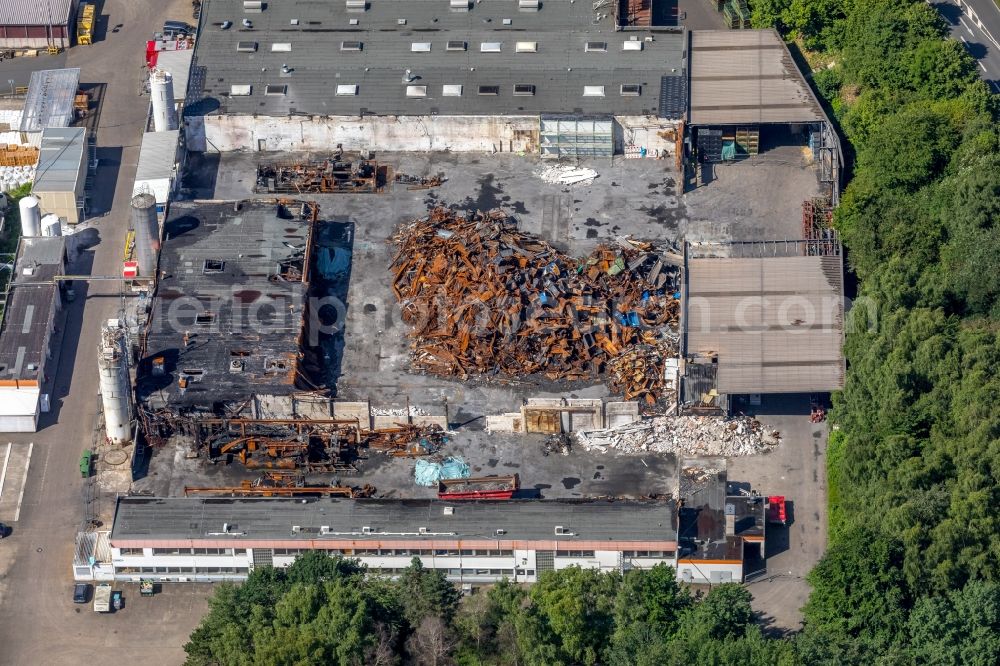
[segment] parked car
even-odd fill
[[[85,583],[79,583],[74,585],[73,598],[73,602],[79,604],[87,603],[88,599],[89,599],[90,585]]]
[[[2,539],[9,535],[11,530],[6,524],[0,522],[0,539]]]

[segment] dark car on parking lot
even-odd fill
[[[11,529],[5,524],[0,522],[0,539],[2,539],[9,535]]]
[[[73,598],[73,602],[79,604],[87,603],[89,597],[90,585],[83,583],[79,583],[74,585]]]

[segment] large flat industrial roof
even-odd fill
[[[770,30],[694,31],[690,32],[690,91],[689,122],[693,125],[723,125],[820,122],[827,120],[823,110],[778,33]]]
[[[844,387],[845,364],[842,352],[844,315],[842,256],[788,256],[759,258],[692,258],[687,265],[688,294],[685,321],[687,356],[718,357],[717,387],[719,392],[729,394],[829,392]]]
[[[24,237],[19,240],[12,282],[9,286],[8,296],[0,329],[0,380],[38,380],[46,354],[47,330],[55,324],[49,319],[60,290],[51,280],[56,275],[64,272],[65,248],[65,239],[61,237]]]
[[[147,498],[122,497],[118,501],[111,537],[112,543],[199,540],[227,541],[236,546],[242,541],[406,541],[413,542],[458,541],[516,541],[545,540],[553,545],[586,542],[672,542],[676,540],[676,507],[673,501],[532,500],[447,502],[438,500],[344,499]]]
[[[682,81],[684,39],[681,31],[650,28],[616,32],[613,3],[571,2],[567,0],[545,0],[538,11],[520,11],[518,0],[496,0],[469,4],[469,11],[451,12],[448,0],[380,0],[366,3],[366,11],[349,11],[345,2],[318,3],[311,0],[290,0],[268,4],[262,13],[244,13],[240,4],[225,0],[205,0],[192,70],[188,114],[333,115],[532,115],[542,113],[657,115],[661,107],[661,86],[668,95],[678,95],[670,80]],[[622,86],[639,85],[638,95],[622,95]],[[514,85],[534,86],[524,89],[515,94]],[[485,95],[480,87],[497,87]],[[407,69],[413,81],[402,81]],[[225,20],[233,24],[227,29],[220,28]]]
[[[154,297],[146,346],[147,361],[162,357],[164,375],[146,373],[137,385],[138,394],[155,404],[190,405],[245,399],[254,393],[286,394],[294,392],[305,308],[304,258],[312,241],[308,206],[298,203],[279,204],[274,201],[245,202],[174,202],[163,228],[164,239],[159,260],[160,280]]]

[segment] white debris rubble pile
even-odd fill
[[[376,416],[407,416],[407,408],[389,408],[371,407],[371,413]],[[415,406],[411,405],[409,408],[409,416],[428,416],[427,412]]]
[[[539,169],[534,173],[546,183],[564,185],[591,185],[598,175],[598,172],[593,169],[581,167],[576,167],[568,165],[556,165]]]
[[[752,417],[723,418],[702,416],[660,416],[609,429],[579,431],[575,433],[577,441],[585,450],[605,452],[611,450],[621,453],[651,452],[656,453],[675,453],[691,456],[719,456],[730,457],[752,455],[764,452],[777,445],[781,435]]]

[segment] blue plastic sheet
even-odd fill
[[[421,459],[416,460],[414,476],[416,484],[421,486],[430,487],[436,486],[441,479],[449,479],[469,478],[471,474],[470,466],[460,457],[450,457],[441,462],[437,462]]]

